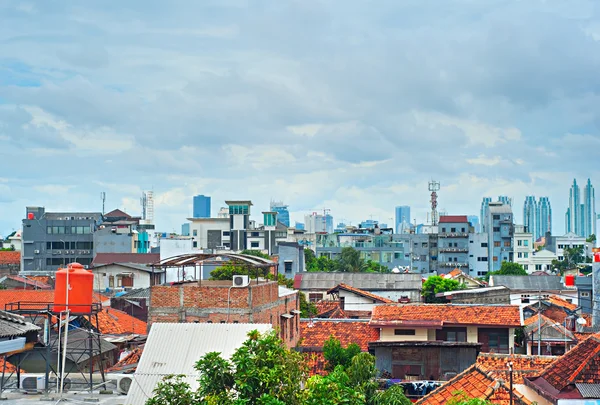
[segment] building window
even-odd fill
[[[536,264],[535,266],[535,270],[542,270],[542,265],[540,264]]]
[[[442,233],[445,233],[446,232],[446,228],[444,226],[442,229]]]
[[[518,258],[522,258],[523,256],[522,252],[518,252]]]
[[[500,227],[493,227],[493,232],[500,232]]]
[[[465,228],[461,228],[461,232],[464,232],[462,233],[466,232]]]
[[[196,229],[194,229],[193,232],[193,236],[197,236],[198,234],[198,233]]]
[[[530,295],[521,295],[521,303],[530,303]]]
[[[290,273],[292,272],[293,262],[291,261],[285,261],[284,264],[284,268],[286,273]]]
[[[558,260],[561,261],[565,260],[564,259],[564,256],[558,256]]]
[[[198,246],[198,242],[197,241],[193,241],[193,248],[197,248]]]
[[[451,228],[451,233],[452,233],[456,232],[456,228],[454,227]]]
[[[483,248],[487,248],[488,247],[488,243],[481,243],[481,247]]]
[[[323,297],[322,293],[309,293],[309,301],[312,302],[316,302],[320,301]]]
[[[511,247],[511,242],[509,241],[505,241],[504,243],[504,247]]]
[[[499,241],[495,241],[494,243],[494,247],[499,247],[501,246],[501,242]]]
[[[251,235],[249,236],[254,237],[259,237],[259,232],[251,232]]]
[[[527,252],[524,253],[524,258],[528,258],[529,257],[529,253]]]
[[[416,335],[416,331],[413,329],[395,329],[394,331],[394,335],[401,336],[412,336]]]
[[[524,270],[528,271],[527,270],[529,269],[529,265],[525,264],[524,266],[523,264]]]
[[[500,218],[500,216],[498,215],[493,215],[493,220],[499,220]]]
[[[525,247],[529,246],[529,243],[528,242],[530,241],[526,240],[524,241],[522,242],[524,242],[524,246],[527,246]]]
[[[517,244],[518,246],[522,246],[523,241],[522,240],[518,240]]]
[[[222,235],[225,236],[230,236],[230,231],[223,231]]]
[[[478,262],[486,262],[488,261],[488,257],[487,256],[485,257],[478,257]]]
[[[251,243],[251,247],[254,248],[259,248],[259,242],[257,241],[252,241]]]
[[[494,256],[493,259],[494,262],[498,262],[498,257],[496,256]]]

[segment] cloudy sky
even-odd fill
[[[107,192],[107,210],[118,207],[139,215],[141,190],[153,189],[156,195],[156,220],[159,230],[175,231],[191,212],[191,197],[198,192],[212,196],[215,213],[225,199],[252,199],[256,214],[267,208],[271,198],[289,203],[292,220],[302,220],[305,213],[330,208],[335,219],[355,223],[370,218],[390,223],[395,205],[410,205],[418,222],[426,220],[429,179],[441,181],[440,206],[451,214],[478,214],[482,196],[512,195],[518,221],[522,219],[522,202],[526,194],[550,196],[556,233],[562,232],[571,179],[600,181],[596,156],[600,148],[600,13],[596,1],[423,0],[339,1],[208,0],[196,1],[0,1],[0,235],[19,227],[27,205],[41,205],[52,211],[101,211],[100,191]]]

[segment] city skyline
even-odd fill
[[[303,221],[304,214],[329,208],[335,218],[355,223],[370,217],[389,224],[396,205],[410,205],[412,217],[422,224],[430,211],[428,181],[440,181],[439,212],[476,215],[483,196],[507,195],[520,204],[527,195],[547,195],[553,203],[555,232],[562,233],[567,205],[566,189],[573,178],[600,180],[600,171],[592,165],[598,144],[596,93],[599,41],[594,41],[600,18],[577,4],[566,12],[562,4],[525,2],[507,1],[493,6],[451,0],[436,8],[423,3],[385,2],[377,7],[358,2],[206,2],[158,3],[152,6],[133,0],[128,5],[37,1],[25,6],[9,0],[1,7],[3,48],[0,81],[0,147],[3,163],[0,178],[0,234],[19,229],[24,206],[38,204],[54,210],[101,210],[100,192],[106,192],[106,207],[118,207],[138,214],[141,191],[154,190],[156,228],[175,231],[192,212],[191,195],[210,194],[215,210],[225,199],[248,198],[268,210],[271,196],[290,205],[290,222]],[[522,209],[513,210],[519,223]]]
[[[584,188],[583,199],[581,193],[581,189],[577,183],[577,179],[574,179],[569,191],[569,205],[565,214],[565,228],[567,232],[571,232],[586,238],[593,234],[596,234],[597,219],[595,197],[595,191],[590,179],[588,178],[587,182]]]

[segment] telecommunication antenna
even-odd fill
[[[148,201],[147,198],[147,194],[144,192],[142,192],[142,198],[141,196],[140,201],[142,208],[142,219],[145,220],[146,220],[146,213]]]
[[[438,204],[437,201],[437,197],[438,197],[437,193],[440,189],[440,183],[434,180],[431,180],[428,185],[428,188],[431,193],[431,222],[433,226],[438,225],[439,217],[437,209]]]
[[[102,215],[104,215],[105,211],[106,192],[101,192],[102,208]]]

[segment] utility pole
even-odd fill
[[[541,290],[539,290],[538,301],[538,346],[537,355],[540,356],[541,354]]]
[[[510,384],[509,382],[510,392],[510,405],[513,405],[513,364],[510,360],[507,364],[509,371],[509,378]]]

